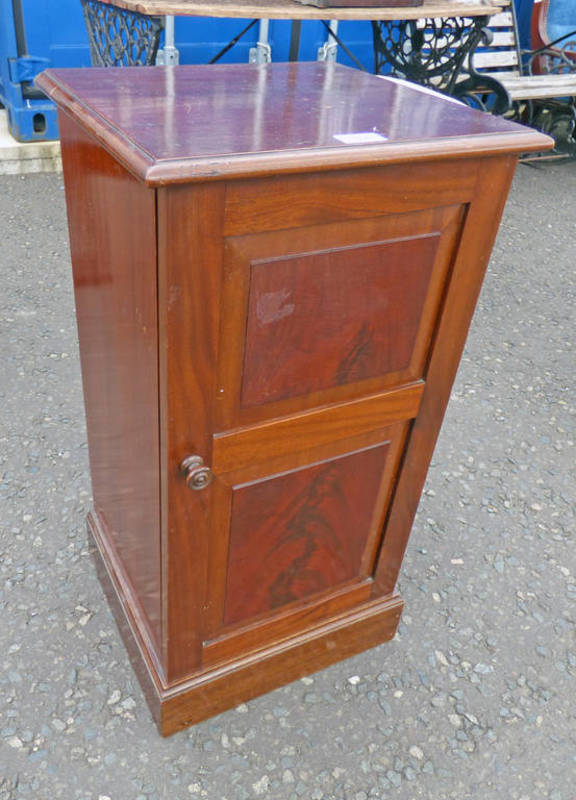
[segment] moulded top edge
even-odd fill
[[[437,93],[401,80],[382,78],[338,65],[307,62],[290,64],[68,69],[44,71],[36,82],[62,108],[132,172],[150,185],[269,173],[311,171],[418,159],[461,157],[484,154],[525,152],[550,148],[552,140],[534,130],[470,108]]]

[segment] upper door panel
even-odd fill
[[[439,240],[439,233],[328,250],[251,262],[247,322],[240,403],[243,408],[281,401],[403,371],[409,367]]]
[[[430,210],[280,231],[230,237],[225,240],[223,295],[217,399],[217,430],[224,430],[333,403],[354,399],[423,378],[428,350],[463,215],[463,206],[450,206]]]

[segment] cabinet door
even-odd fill
[[[204,663],[210,663],[295,632],[374,597],[372,577],[387,510],[410,420],[416,416],[423,385],[424,368],[462,214],[458,206],[400,215],[231,237],[225,240],[217,393],[216,432],[213,441],[212,527]]]
[[[437,194],[423,195],[426,174],[413,187],[396,176],[400,193],[382,195],[379,176],[366,177],[370,193],[348,191],[345,220],[337,218],[345,204],[342,200],[312,224],[299,206],[294,214],[279,207],[263,218],[257,200],[247,228],[247,206],[234,198],[242,190],[220,185],[174,188],[159,194],[161,332],[160,360],[163,445],[163,568],[165,592],[166,672],[168,682],[326,623],[359,606],[376,601],[380,593],[373,578],[406,441],[420,404],[431,347],[466,210],[467,175],[460,165],[462,190],[439,176]],[[177,465],[191,453],[201,455],[214,473],[210,487],[198,492],[187,490]],[[328,184],[341,176],[322,177],[322,202],[330,203]]]

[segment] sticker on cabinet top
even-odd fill
[[[363,144],[378,143],[387,141],[389,138],[373,131],[371,132],[348,133],[344,134],[334,134],[333,137],[344,144]]]

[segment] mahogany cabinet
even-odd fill
[[[161,732],[165,735],[394,636],[403,605],[394,586],[519,151],[546,148],[550,141],[539,133],[467,108],[422,88],[340,67],[314,63],[204,67],[48,70],[37,82],[60,105],[60,121],[94,500],[88,527],[97,546],[100,573]]]

